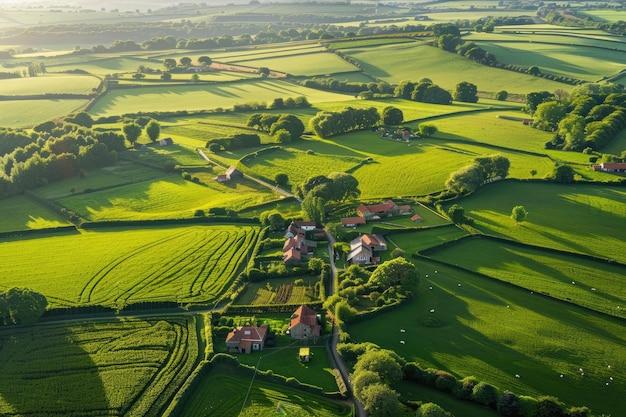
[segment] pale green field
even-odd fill
[[[215,301],[230,282],[240,262],[245,261],[248,249],[256,237],[257,228],[250,226],[215,225],[211,226],[166,227],[131,229],[107,229],[85,232],[76,235],[50,236],[33,239],[0,242],[0,275],[4,276],[1,288],[28,287],[45,295],[52,307],[79,305],[117,305],[146,300],[173,301],[180,300]],[[37,268],[33,269],[33,255],[37,256]],[[68,253],[80,254],[67,257]]]
[[[112,90],[98,100],[89,111],[92,116],[97,117],[130,113],[154,111],[203,110],[221,108],[229,108],[234,105],[253,101],[270,102],[275,98],[294,97],[303,95],[307,97],[310,103],[342,101],[346,99],[347,95],[310,89],[286,81],[276,80],[263,80],[228,84],[212,85],[192,85],[176,87],[147,87],[140,90]]]
[[[92,89],[97,88],[101,81],[96,77],[80,75],[45,75],[47,76],[32,77],[4,80],[0,80],[0,95],[29,95],[52,94],[92,94]]]
[[[311,76],[355,71],[359,69],[331,52],[319,52],[298,55],[296,54],[284,57],[257,59],[243,59],[229,61],[229,63],[258,67],[266,67],[275,70],[298,76]]]
[[[61,100],[22,100],[0,101],[0,126],[5,127],[31,127],[40,123],[62,117],[77,111],[87,104],[88,100],[70,99],[65,99]]]
[[[216,61],[231,62],[252,59],[256,59],[273,58],[303,54],[308,54],[327,51],[325,47],[319,45],[319,43],[309,41],[309,43],[293,45],[292,44],[281,46],[273,45],[269,47],[260,45],[249,49],[238,51],[237,50],[222,52],[210,52],[211,58]]]
[[[162,62],[129,56],[99,54],[97,55],[87,55],[78,57],[74,62],[67,62],[63,60],[57,61],[60,63],[47,65],[48,72],[60,72],[80,69],[96,75],[103,76],[108,74],[136,72],[140,65],[156,69],[163,69]]]
[[[69,225],[72,224],[55,213],[40,205],[31,199],[22,195],[0,200],[0,232],[34,229],[43,229]]]
[[[213,207],[220,207],[238,210],[272,200],[278,197],[275,193],[256,184],[245,180],[220,184],[210,178],[218,174],[202,176],[206,187],[183,179],[181,175],[172,174],[161,179],[129,185],[107,190],[73,196],[60,199],[60,204],[94,221],[107,220],[143,220],[171,218],[188,218],[193,216],[195,210],[199,209],[206,210]],[[193,173],[194,177],[200,175]]]
[[[620,10],[612,10],[607,9],[603,10],[590,10],[580,11],[581,16],[589,16],[595,21],[611,22],[624,21],[626,20],[626,11]]]
[[[541,78],[499,69],[487,67],[473,62],[461,56],[444,51],[435,47],[415,44],[393,44],[370,48],[357,48],[346,50],[346,54],[360,61],[362,70],[389,83],[397,83],[403,80],[411,80],[415,81],[425,77],[429,78],[436,84],[451,91],[459,83],[463,81],[470,82],[476,85],[479,91],[494,92],[504,89],[510,93],[523,94],[533,91],[553,91],[559,88],[570,90],[571,86]]]
[[[119,85],[133,84],[131,85],[155,86],[159,86],[159,84],[163,84],[167,85],[175,82],[179,83],[184,82],[188,83],[192,81],[192,76],[196,73],[173,73],[170,81],[165,81],[161,79],[161,74],[146,74],[145,77],[139,80],[135,79],[131,73],[118,75]],[[235,72],[225,71],[207,71],[203,72],[197,73],[199,82],[230,82],[244,79],[259,78],[259,75],[254,73]]]

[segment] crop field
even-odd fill
[[[481,188],[473,197],[457,201],[465,210],[465,214],[475,220],[475,227],[486,233],[511,238],[525,243],[592,255],[601,258],[612,259],[626,264],[626,246],[621,232],[626,228],[626,192],[619,188],[581,185],[577,186],[523,183],[505,181]],[[529,213],[525,221],[518,225],[510,218],[511,210],[515,205],[523,205]]]
[[[352,409],[343,403],[336,402],[310,393],[293,388],[264,381],[258,378],[252,384],[247,402],[243,403],[246,398],[246,387],[250,386],[250,378],[223,371],[215,370],[202,380],[195,392],[193,397],[182,410],[181,417],[192,417],[202,415],[217,415],[226,417],[277,416],[295,416],[299,417],[311,415],[322,417],[347,417],[352,415]]]
[[[233,278],[238,267],[246,258],[250,246],[254,244],[258,231],[254,226],[205,226],[129,229],[114,229],[110,231],[88,232],[77,235],[43,237],[38,239],[0,242],[0,274],[5,277],[0,288],[29,287],[46,295],[52,307],[79,305],[116,305],[145,300],[215,301]],[[32,256],[36,252],[38,268],[33,271]],[[67,257],[67,253],[80,253],[79,257]],[[113,241],[116,250],[110,250]]]
[[[0,371],[4,377],[0,382],[0,414],[7,416],[33,415],[62,416],[96,415],[103,416],[136,415],[157,415],[177,391],[193,368],[198,357],[198,344],[193,317],[132,319],[47,325],[31,326],[15,330],[0,330],[0,343],[4,357],[0,364]]]
[[[240,61],[244,61],[252,59],[277,58],[277,57],[299,55],[323,52],[327,52],[327,49],[315,42],[293,45],[279,47],[275,46],[269,47],[264,47],[260,46],[251,50],[231,51],[211,53],[212,60],[227,62],[231,63]]]
[[[20,100],[0,101],[0,126],[7,127],[31,127],[40,123],[58,118],[74,112],[86,105],[89,100],[75,99],[45,99],[41,100]]]
[[[205,182],[205,186],[183,179],[180,175],[172,174],[156,180],[130,184],[110,189],[66,197],[58,200],[59,203],[93,221],[110,220],[139,220],[187,218],[192,217],[197,209],[205,210],[214,207],[240,209],[266,202],[277,198],[277,194],[250,181],[233,181],[220,184],[213,180],[214,175],[202,178]]]
[[[473,376],[519,395],[554,395],[569,405],[587,405],[596,414],[620,415],[623,403],[618,394],[626,388],[626,349],[622,321],[598,314],[494,281],[428,262],[415,261],[422,276],[419,290],[414,300],[396,310],[366,321],[348,326],[352,341],[371,341],[385,348],[392,349],[408,360],[414,360],[423,366],[446,370],[458,377]]]
[[[294,284],[294,278],[274,278],[270,281],[262,283],[248,283],[245,289],[235,301],[235,304],[242,305],[292,304],[306,304],[312,301],[317,301],[318,299],[315,294],[314,284],[319,281],[319,277],[302,277],[306,281],[301,284]]]
[[[609,264],[562,254],[557,254],[539,249],[509,245],[501,242],[482,240],[476,241],[463,241],[429,255],[433,258],[450,263],[532,290],[594,310],[620,317],[626,317],[626,295],[624,291],[625,286],[623,278],[626,274],[626,265]],[[480,256],[481,253],[489,253],[489,256]]]
[[[68,221],[29,198],[25,196],[21,195],[5,199],[0,199],[0,232],[4,232],[34,229],[41,229],[72,225]]]
[[[5,95],[13,96],[51,94],[91,94],[93,89],[99,86],[101,80],[96,77],[81,75],[48,75],[44,76],[4,80],[0,80],[0,94]]]
[[[430,78],[434,83],[451,90],[459,83],[463,81],[475,84],[479,91],[490,92],[505,90],[510,93],[523,94],[533,91],[553,91],[559,88],[568,89],[564,84],[542,78],[484,66],[468,60],[462,57],[431,46],[407,43],[378,46],[378,47],[348,49],[343,52],[361,62],[361,68],[371,75],[391,83],[397,83],[403,80],[418,80],[425,77]]]
[[[274,80],[262,80],[241,82],[228,84],[224,83],[216,85],[194,85],[162,87],[148,87],[131,90],[111,90],[103,97],[99,99],[88,112],[94,117],[151,111],[204,110],[220,108],[229,108],[236,104],[240,104],[252,101],[262,101],[269,102],[278,97],[293,97],[302,95],[307,96],[310,103],[340,101],[345,99],[347,95],[310,89],[286,81]]]

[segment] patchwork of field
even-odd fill
[[[31,326],[9,331],[0,328],[0,344],[3,354],[0,371],[4,377],[0,380],[0,413],[5,416],[24,415],[42,415],[53,416],[86,415],[115,416],[124,415],[160,415],[194,367],[198,357],[198,346],[194,317],[139,319],[110,319],[105,321]]]
[[[458,83],[465,81],[475,84],[480,92],[494,92],[502,90],[517,94],[524,94],[534,91],[553,91],[559,88],[568,89],[564,84],[542,78],[481,65],[455,54],[430,46],[413,43],[395,44],[366,48],[352,48],[341,51],[360,62],[362,70],[375,77],[391,83],[397,83],[403,80],[411,80],[416,81],[424,77],[429,78],[436,84],[452,91]]]
[[[424,368],[430,367],[445,370],[460,378],[471,375],[519,395],[539,396],[548,393],[571,405],[585,405],[590,407],[594,414],[619,414],[624,406],[618,394],[625,389],[626,352],[622,321],[549,299],[544,296],[427,261],[416,261],[422,277],[416,300],[395,310],[363,322],[350,325],[348,331],[353,341],[370,341],[396,352],[408,360],[417,361]],[[491,252],[473,252],[477,258],[489,258]]]
[[[0,242],[0,273],[5,277],[0,288],[29,287],[46,295],[52,307],[96,304],[114,306],[141,301],[215,301],[229,284],[257,238],[258,228],[250,226],[209,226],[169,227],[134,229],[107,229],[74,235],[42,237],[38,239]],[[33,270],[32,255],[37,254],[38,270]],[[76,256],[65,256],[69,253],[81,254]]]
[[[217,415],[228,417],[248,417],[262,415],[271,415],[275,413],[298,416],[303,415],[313,415],[321,417],[339,417],[352,415],[352,407],[300,390],[267,382],[259,378],[254,379],[254,384],[250,384],[250,378],[238,375],[228,371],[214,370],[198,386],[194,395],[181,412],[180,416]],[[246,396],[246,389],[241,389],[250,385],[250,393]]]
[[[102,97],[89,109],[89,113],[94,117],[153,111],[206,110],[221,108],[229,108],[236,104],[251,102],[271,102],[275,98],[307,96],[309,103],[341,101],[345,99],[347,95],[310,89],[286,81],[276,80],[261,80],[259,81],[246,81],[238,83],[211,85],[195,85],[160,87],[146,87],[139,90],[112,90]]]
[[[304,282],[299,284],[294,284],[294,278],[273,278],[271,282],[257,283],[248,283],[243,292],[235,299],[235,304],[240,305],[257,305],[280,304],[305,304],[319,300],[315,293],[316,291],[314,287],[315,283],[319,281],[319,277],[314,278],[310,277],[303,278]],[[281,256],[283,252],[279,250]]]

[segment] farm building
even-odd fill
[[[166,146],[173,145],[173,143],[174,143],[172,138],[164,138],[160,140],[159,141],[159,145],[162,146]]]
[[[422,222],[423,220],[423,219],[420,215],[416,214],[409,219],[413,222]]]
[[[380,259],[379,252],[387,250],[387,244],[385,239],[381,235],[364,234],[355,239],[350,242],[351,250],[346,260],[355,264],[366,265],[376,264]]]
[[[595,171],[610,172],[619,172],[623,173],[626,172],[626,163],[602,163],[598,165],[593,165],[593,170]]]
[[[236,352],[249,354],[252,351],[261,350],[263,349],[268,329],[268,325],[264,324],[259,327],[255,326],[240,326],[236,328],[227,335],[226,342],[228,352]]]
[[[310,231],[315,230],[316,226],[316,222],[314,221],[294,221],[295,225],[301,229],[305,231]]]
[[[296,234],[291,237],[287,237],[282,249],[283,251],[283,261],[287,264],[294,264],[306,260],[309,254],[309,248],[316,247],[316,243],[305,239],[304,233],[296,232]]]
[[[343,227],[357,227],[358,225],[362,225],[366,224],[366,222],[365,218],[356,216],[358,217],[341,218],[341,222]]]
[[[222,183],[228,181],[228,179],[227,175],[223,174],[221,174],[217,176],[216,175],[215,179],[217,182]]]
[[[404,205],[398,206],[393,200],[388,200],[384,203],[373,205],[368,205],[360,204],[356,209],[357,215],[364,218],[366,220],[371,220],[412,213],[412,208],[408,205]]]
[[[301,305],[291,316],[289,331],[290,337],[294,339],[305,339],[311,337],[315,339],[320,336],[321,326],[318,320],[317,312],[311,308],[305,305]]]
[[[229,180],[239,179],[243,178],[243,173],[234,167],[232,166],[228,168],[228,170],[226,172],[226,176],[227,176]]]

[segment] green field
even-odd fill
[[[72,225],[67,220],[36,202],[25,196],[16,196],[6,199],[0,199],[0,232],[6,232],[33,229],[44,229]]]
[[[302,417],[306,416],[333,417],[352,416],[352,409],[343,403],[336,402],[304,391],[264,381],[257,377],[251,385],[251,378],[237,375],[227,371],[216,370],[208,374],[196,389],[195,394],[179,415],[191,417],[202,415],[217,415],[226,417],[276,416],[287,416]],[[246,388],[251,387],[246,403]]]
[[[0,101],[0,126],[5,127],[31,127],[43,122],[59,118],[75,112],[84,107],[88,101],[79,99],[44,99],[40,100],[20,100]]]
[[[286,81],[274,80],[262,80],[260,81],[247,81],[235,83],[214,85],[193,85],[162,87],[147,87],[131,90],[112,90],[102,97],[88,110],[93,117],[152,111],[207,110],[221,108],[230,108],[234,105],[250,102],[270,102],[275,98],[293,97],[305,95],[310,103],[340,101],[345,100],[346,95],[310,89]]]
[[[484,66],[473,62],[456,54],[449,53],[435,47],[408,43],[387,45],[377,47],[348,49],[342,52],[360,61],[362,70],[376,77],[391,83],[397,83],[403,80],[411,80],[415,81],[425,77],[444,88],[451,90],[460,82],[465,81],[475,84],[479,91],[490,92],[505,90],[510,93],[523,94],[533,91],[553,91],[559,88],[569,90],[569,86],[553,81],[514,72]]]
[[[145,300],[154,301],[216,301],[229,284],[241,263],[245,261],[249,249],[256,239],[257,228],[249,226],[225,226],[202,226],[131,229],[117,229],[89,232],[76,235],[42,237],[38,239],[7,241],[0,243],[0,273],[5,277],[0,288],[29,287],[46,295],[52,307],[101,304],[117,306]],[[33,254],[37,254],[37,270],[33,270]],[[69,253],[81,254],[76,256],[65,256]],[[117,250],[110,250],[113,244]]]
[[[253,58],[241,59],[230,61],[231,63],[256,67],[266,67],[275,70],[298,76],[311,76],[329,74],[336,74],[344,72],[350,72],[358,70],[358,68],[342,59],[338,56],[329,52],[318,52],[316,53],[307,53],[300,55],[292,55],[284,57]]]
[[[39,325],[10,330],[0,329],[0,344],[4,357],[0,364],[0,371],[4,377],[0,380],[0,414],[5,416],[32,415],[62,416],[81,415],[115,416],[120,415],[160,415],[160,411],[166,406],[194,367],[198,356],[198,345],[194,318],[180,316],[176,318],[128,319],[111,319],[94,322],[79,322],[68,324]]]
[[[20,96],[50,94],[92,94],[92,89],[97,88],[101,81],[96,77],[76,75],[47,75],[45,76],[13,79],[0,81],[0,94],[10,96]]]
[[[621,233],[626,225],[626,194],[621,188],[580,185],[566,185],[521,183],[508,181],[483,187],[475,196],[455,202],[465,208],[465,214],[475,220],[475,227],[486,233],[510,238],[529,244],[550,247],[562,250],[587,254],[626,263],[626,246]],[[523,205],[529,213],[527,219],[518,226],[510,217],[511,211],[515,205]]]
[[[256,283],[251,282],[247,284],[244,290],[237,298],[234,303],[238,305],[254,305],[281,304],[306,304],[313,301],[318,301],[314,287],[315,283],[319,281],[319,277],[303,277],[305,282],[301,284],[294,284],[294,278],[272,278],[271,281]],[[287,297],[281,297],[277,295],[286,291]],[[280,254],[282,254],[281,249],[277,249]]]
[[[620,415],[623,405],[618,393],[626,387],[626,379],[622,371],[626,365],[626,351],[622,320],[596,314],[584,309],[554,301],[548,298],[437,264],[420,261],[416,263],[422,275],[420,287],[415,300],[395,310],[366,321],[348,326],[348,331],[354,342],[371,341],[385,348],[392,349],[405,358],[420,363],[422,367],[446,370],[459,378],[472,375],[505,390],[509,390],[519,395],[554,395],[569,405],[587,405],[596,414]],[[583,376],[578,368],[585,370]]]

